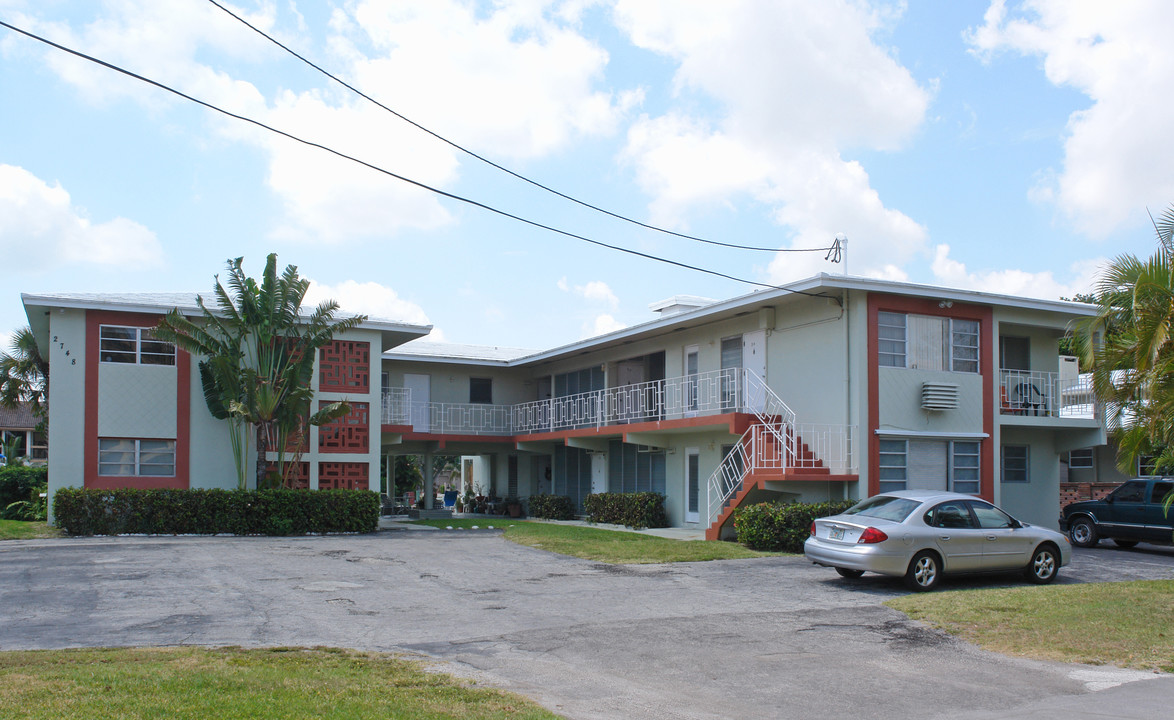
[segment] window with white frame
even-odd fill
[[[878,312],[878,361],[880,366],[889,367],[906,367],[906,315],[900,313]]]
[[[951,445],[951,491],[970,494],[978,494],[980,489],[980,458],[979,451],[980,443],[973,441],[953,441]]]
[[[1094,466],[1094,452],[1093,448],[1084,448],[1070,451],[1068,458],[1068,467],[1071,469],[1092,469]]]
[[[1023,483],[1029,482],[1029,448],[1025,445],[1003,445],[1002,450],[1002,482]]]
[[[879,491],[886,492],[906,489],[908,473],[907,440],[880,440],[879,457]]]
[[[98,475],[103,476],[133,477],[137,476],[156,477],[175,477],[175,440],[123,438],[99,438]]]
[[[176,365],[176,350],[173,344],[157,339],[152,328],[101,325],[99,332],[99,354],[101,362],[111,363],[150,365]]]
[[[976,320],[886,312],[878,312],[878,365],[888,367],[975,373],[979,373],[979,345],[980,323]]]

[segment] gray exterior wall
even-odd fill
[[[82,411],[85,392],[86,349],[85,344],[85,311],[60,308],[49,315],[49,341],[48,356],[51,367],[51,376],[49,404],[51,409],[48,428],[49,445],[52,449],[49,465],[49,517],[53,516],[53,494],[63,487],[82,487],[84,483],[84,415]]]

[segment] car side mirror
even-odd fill
[[[1020,529],[1024,526],[1017,520],[1013,518],[1010,521],[1010,527],[1013,529]]]
[[[1113,495],[1109,495],[1104,498],[1105,503],[1110,503],[1110,504],[1114,502],[1114,499]]]

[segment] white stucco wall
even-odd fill
[[[84,414],[85,378],[85,312],[79,310],[64,309],[51,311],[48,354],[51,378],[49,404],[51,409],[48,428],[49,452],[49,513],[52,518],[52,499],[56,490],[65,487],[82,487],[84,482]]]
[[[146,365],[98,362],[98,436],[108,438],[141,438],[176,439],[178,370],[176,365]]]

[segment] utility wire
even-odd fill
[[[815,297],[825,296],[754,281],[658,256],[606,243],[522,217],[466,197],[454,194],[428,185],[377,166],[324,145],[304,139],[251,118],[231,112],[169,86],[108,62],[73,49],[1,20],[1,26],[72,55],[148,84],[229,117],[248,123],[307,146],[316,148],[441,196],[477,207],[490,212],[531,226],[598,246],[674,266],[715,276],[745,284]]]
[[[616,219],[658,232],[677,237],[707,244],[736,249],[769,252],[815,252],[828,251],[833,248],[774,248],[727,243],[684,234],[643,222],[576,198],[507,168],[423,126],[377,100],[303,56],[232,11],[216,0],[207,0],[212,4],[264,38],[332,80],[398,118],[459,151],[511,176],[559,197]]]

